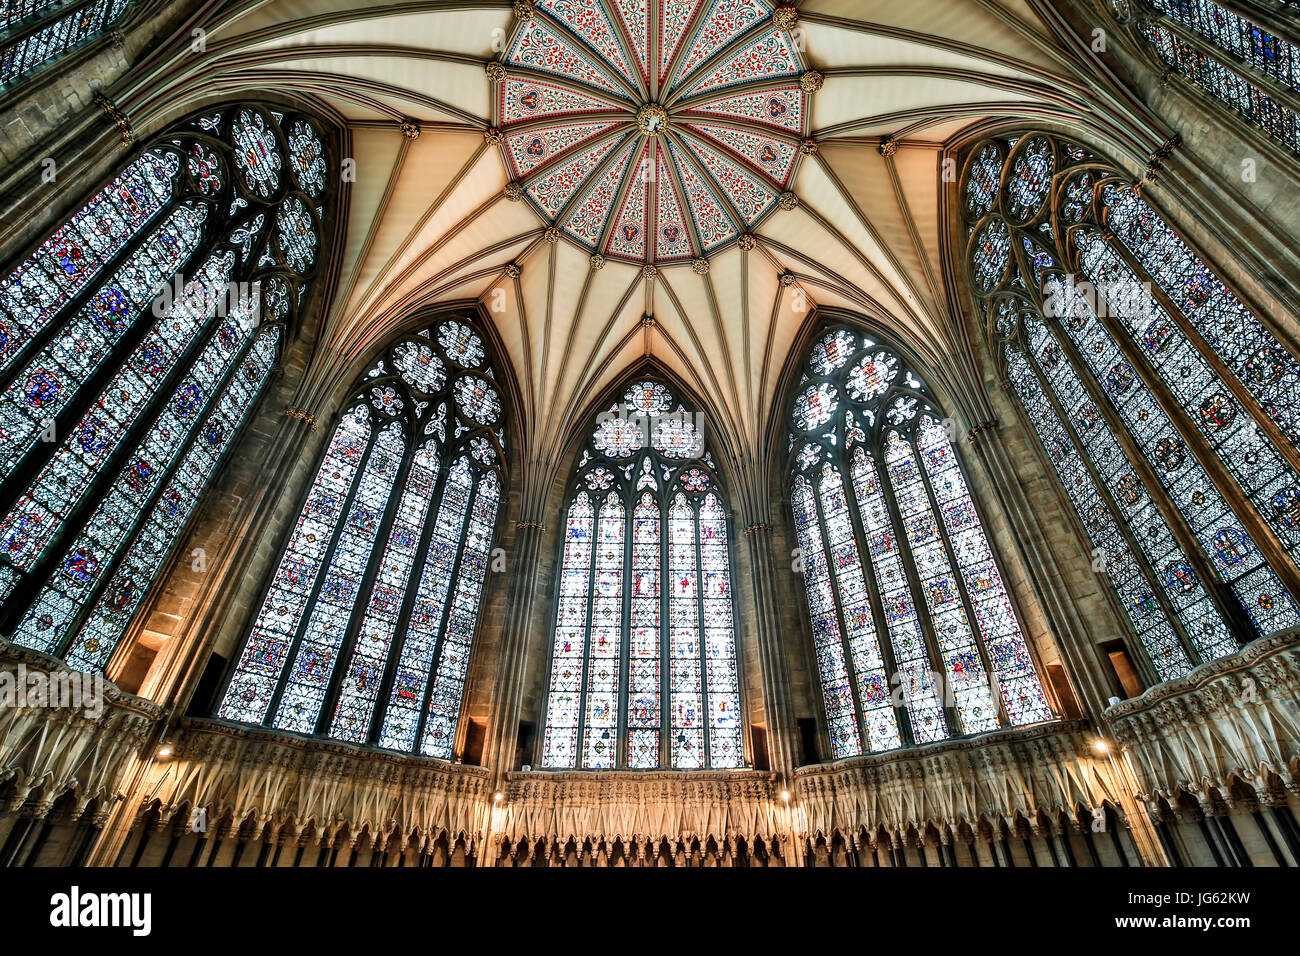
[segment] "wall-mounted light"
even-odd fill
[[[1108,754],[1110,750],[1109,744],[1103,739],[1099,738],[1093,745],[1095,751],[1100,754]]]

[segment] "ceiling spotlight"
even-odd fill
[[[503,794],[498,790],[494,795],[494,801],[499,802],[503,799]]]
[[[1093,745],[1095,750],[1100,754],[1107,754],[1110,748],[1107,742],[1103,739],[1098,739]]]
[[[157,756],[161,758],[171,757],[173,751],[170,745],[162,744],[157,751]]]
[[[788,802],[790,798],[790,794],[788,790],[783,790],[781,794],[782,800]]]

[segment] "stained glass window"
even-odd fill
[[[1139,21],[1139,31],[1166,66],[1180,74],[1250,122],[1276,138],[1294,151],[1300,152],[1300,128],[1294,106],[1289,104],[1290,96],[1300,91],[1300,47],[1213,0],[1142,0],[1148,14]]]
[[[814,342],[790,408],[791,502],[832,753],[836,759],[1053,719],[1031,653],[945,426],[925,385],[898,356],[867,335],[847,328],[830,328]],[[968,196],[992,189],[986,166],[983,184],[967,191]]]
[[[975,237],[997,222],[1012,236],[1006,269],[990,284],[983,281],[985,253],[972,239],[969,266],[986,322],[1014,392],[1093,548],[1094,565],[1108,582],[1143,648],[1152,681],[1174,679],[1252,639],[1300,624],[1294,586],[1300,539],[1296,393],[1300,362],[1263,319],[1239,298],[1115,169],[1078,146],[1040,133],[977,145],[966,175],[1002,183],[990,204],[965,208]],[[1029,189],[1022,174],[1031,145],[1040,158]]]
[[[464,342],[470,335],[482,345],[468,318],[449,319],[392,344],[374,364],[334,430],[226,688],[218,717],[448,759],[453,755],[464,685],[501,497],[501,436],[481,422],[483,378],[460,370]],[[475,364],[490,375],[482,353]],[[501,416],[499,400],[491,423]]]
[[[0,281],[0,621],[0,629],[17,643],[63,658],[79,670],[107,670],[215,472],[247,422],[277,365],[286,329],[294,327],[298,295],[312,273],[315,259],[287,256],[270,224],[292,204],[298,241],[313,248],[318,243],[320,212],[289,183],[273,176],[263,192],[252,193],[233,174],[240,148],[223,120],[233,113],[257,118],[266,150],[287,149],[280,119],[247,104],[188,121],[143,147],[130,163]],[[321,143],[312,120],[297,115],[283,119],[307,131]]]
[[[25,2],[8,3],[0,14],[0,29],[11,33],[0,42],[0,84],[7,84],[98,36],[120,21],[130,4],[130,0],[93,0],[70,6],[58,0],[25,0]]]
[[[744,766],[739,676],[735,645],[727,511],[699,416],[686,410],[665,383],[645,379],[631,385],[616,404],[598,416],[572,485],[566,512],[541,764],[555,769],[728,769]]]

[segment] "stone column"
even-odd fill
[[[505,606],[498,674],[490,705],[482,764],[495,772],[494,787],[499,789],[506,773],[513,769],[516,738],[524,691],[524,681],[530,656],[532,623],[539,599],[546,600],[536,582],[544,528],[539,521],[525,520],[518,523],[513,543],[512,571]]]
[[[767,738],[772,770],[780,775],[783,783],[788,783],[798,754],[787,667],[781,647],[789,637],[782,633],[777,603],[777,566],[775,560],[771,525],[756,522],[743,530],[743,538],[750,566],[754,617],[767,727]]]

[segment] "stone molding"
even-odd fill
[[[1264,792],[1277,790],[1277,775],[1286,789],[1300,793],[1300,630],[1258,639],[1235,654],[1201,665],[1184,677],[1152,687],[1142,695],[1111,707],[1102,715],[1108,729],[1133,766],[1142,798],[1150,802],[1162,797],[1173,800],[1181,790],[1196,796],[1216,789],[1223,798],[1229,798],[1235,779]]]
[[[939,743],[920,748],[847,759],[834,764],[804,767],[794,771],[794,799],[797,807],[796,832],[805,841],[839,837],[850,842],[865,833],[873,838],[883,830],[897,838],[913,831],[923,833],[932,825],[941,836],[966,824],[974,832],[987,825],[996,835],[1004,821],[1014,834],[1020,818],[1033,826],[1043,814],[1056,821],[1063,812],[1073,819],[1080,805],[1091,809],[1107,803],[1119,809],[1121,793],[1108,764],[1093,749],[1096,739],[1085,721],[1058,721]]]
[[[199,719],[185,719],[172,743],[174,755],[167,763],[156,763],[140,790],[156,798],[160,815],[168,821],[183,819],[193,806],[207,807],[209,821],[270,823],[277,831],[287,825],[298,835],[311,826],[313,843],[344,838],[383,845],[391,840],[429,846],[441,835],[451,842],[462,839],[470,851],[483,837],[491,802],[489,770],[429,758],[404,755],[328,740],[300,737],[282,732]],[[152,801],[138,810],[148,812]]]
[[[109,805],[127,796],[121,789],[133,760],[143,753],[164,713],[160,706],[121,690],[104,680],[102,714],[88,717],[85,707],[69,708],[18,706],[0,712],[0,811],[44,819],[57,800],[72,795],[69,817],[78,818],[93,801],[99,801],[93,815],[100,823]],[[17,674],[21,664],[28,674],[67,675],[78,673],[56,658],[0,640],[0,670]]]

